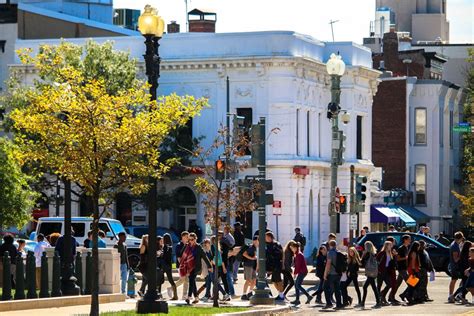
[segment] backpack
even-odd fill
[[[374,255],[369,255],[369,257],[365,265],[365,275],[368,277],[376,278],[378,275],[378,263]]]
[[[243,257],[244,252],[249,248],[249,245],[244,244],[239,251],[236,256],[236,260],[242,262],[244,258]]]
[[[347,271],[348,266],[347,261],[347,254],[337,251],[336,254],[337,254],[336,259],[336,264],[334,265],[335,269],[338,274],[341,274]]]
[[[302,247],[306,246],[306,238],[303,234],[302,236],[301,241],[301,246],[304,246]]]

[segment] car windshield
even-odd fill
[[[121,223],[122,222],[116,221],[109,221],[110,226],[115,235],[117,235],[121,232],[126,232],[125,229]]]

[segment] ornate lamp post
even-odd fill
[[[341,78],[345,70],[345,65],[340,55],[331,54],[330,59],[328,60],[326,65],[327,71],[331,78],[331,101],[328,106],[328,117],[332,122],[332,130],[331,173],[331,180],[329,209],[330,221],[330,232],[337,232],[336,203],[335,199],[336,197],[337,177],[338,165],[343,163],[341,157],[340,152],[342,149],[343,136],[338,127],[338,118],[340,110],[340,96],[341,92],[340,85]]]
[[[148,193],[149,233],[148,254],[148,286],[147,291],[143,298],[137,302],[137,313],[141,314],[150,313],[168,313],[168,306],[166,301],[158,301],[157,284],[157,267],[156,254],[157,250],[156,239],[157,217],[157,192],[156,179],[150,177],[150,183],[151,187]],[[159,75],[160,59],[158,51],[159,47],[159,43],[164,31],[164,20],[157,14],[157,10],[149,5],[146,5],[144,11],[139,18],[138,22],[138,26],[141,33],[145,38],[146,51],[144,57],[147,77],[150,88],[151,99],[156,102]]]

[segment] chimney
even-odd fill
[[[399,46],[397,33],[393,32],[389,32],[384,34],[383,39],[383,57],[384,65],[385,69],[391,70],[396,69],[396,65],[399,63],[398,52]]]
[[[188,14],[189,32],[200,32],[215,33],[215,28],[217,17],[216,13],[212,12],[208,10],[196,9],[192,9]]]
[[[170,21],[172,22],[167,25],[167,33],[179,33],[180,31],[180,25],[175,21]]]

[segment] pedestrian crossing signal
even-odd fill
[[[346,213],[347,211],[347,200],[346,196],[342,195],[341,195],[339,199],[340,209],[340,213]]]

